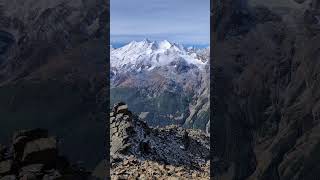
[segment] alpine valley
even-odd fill
[[[210,48],[197,48],[191,47],[187,48],[180,44],[171,42],[165,40],[157,42],[146,39],[139,42],[133,41],[119,48],[110,48],[110,55],[111,66],[110,77],[111,82],[110,99],[110,104],[114,104],[120,101],[127,102],[131,110],[151,126],[164,126],[173,124],[188,128],[193,128],[205,130],[209,128],[209,82]]]

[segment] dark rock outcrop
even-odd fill
[[[177,126],[170,126],[162,128],[154,128],[148,127],[146,123],[142,121],[128,110],[128,106],[123,103],[120,103],[115,105],[110,114],[110,118],[111,164],[111,177],[115,179],[120,178],[130,179],[133,178],[147,178],[168,179],[169,177],[176,178],[189,178],[208,179],[209,175],[209,138],[205,133],[198,130],[184,129]]]
[[[299,12],[293,15],[280,16],[276,20],[260,21],[247,32],[240,35],[224,37],[217,41],[213,50],[215,62],[214,81],[215,115],[213,119],[213,136],[215,143],[213,152],[215,152],[213,172],[218,179],[225,179],[242,180],[246,179],[259,180],[287,180],[300,179],[298,180],[316,179],[320,177],[318,159],[320,141],[319,134],[319,75],[319,58],[320,38],[316,24],[305,21],[303,14]],[[309,11],[315,12],[313,5]],[[230,8],[227,12],[234,11]],[[274,10],[270,9],[270,14]],[[247,9],[251,11],[252,7]]]
[[[11,146],[3,149],[4,155],[0,160],[0,180],[10,180],[21,179],[36,180],[41,179],[45,180],[62,179],[77,179],[81,180],[94,179],[94,178],[90,176],[90,172],[84,169],[77,166],[72,165],[66,158],[60,155],[58,149],[56,139],[53,137],[49,137],[47,131],[43,129],[34,129],[30,130],[25,130],[19,131],[14,134]]]
[[[107,101],[107,91],[106,74],[108,54],[108,47],[105,42],[108,32],[108,1],[91,0],[87,1],[79,0],[72,1],[58,0],[49,0],[39,1],[27,0],[22,3],[5,0],[0,2],[0,113],[2,117],[0,125],[3,129],[0,133],[0,142],[4,142],[14,130],[27,127],[34,128],[41,127],[47,129],[63,139],[64,146],[60,149],[74,161],[85,161],[87,168],[93,168],[103,157],[104,136]],[[83,141],[88,142],[87,146],[83,146]],[[24,136],[19,143],[24,143]]]

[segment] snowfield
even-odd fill
[[[133,41],[126,45],[120,48],[111,48],[110,56],[111,58],[111,67],[115,68],[119,71],[127,71],[134,70],[138,71],[147,70],[151,70],[157,67],[169,65],[170,63],[177,62],[185,62],[189,65],[194,65],[201,69],[206,65],[208,61],[200,58],[197,53],[201,51],[207,51],[209,54],[209,48],[198,50],[191,48],[186,48],[180,44],[170,42],[166,40],[159,42],[146,39],[139,42]]]

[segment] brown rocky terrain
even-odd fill
[[[148,127],[146,123],[130,112],[127,105],[123,103],[119,103],[115,105],[110,114],[110,135],[111,147],[110,151],[111,171],[111,179],[118,179],[209,179],[209,136],[200,130],[184,129],[180,127],[173,125],[161,128],[154,128]]]
[[[317,18],[319,10],[319,1],[295,1],[301,3],[306,3],[307,9],[295,10],[290,7],[282,8],[281,13],[271,8],[261,6],[255,7],[249,6],[237,7],[229,1],[225,0],[220,3],[218,9],[226,9],[222,12],[213,8],[213,12],[221,13],[214,32],[217,38],[216,46],[212,49],[215,61],[214,72],[214,99],[215,115],[213,119],[212,135],[215,140],[213,169],[215,177],[219,179],[225,179],[242,180],[246,179],[259,180],[312,180],[320,178],[319,153],[320,138],[319,133],[319,75],[319,37],[319,23]]]

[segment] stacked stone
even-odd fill
[[[69,179],[71,178],[82,179],[86,179],[89,174],[82,170],[71,167],[68,161],[63,157],[58,155],[57,142],[55,138],[48,136],[48,131],[43,129],[35,129],[31,130],[24,130],[14,133],[12,144],[10,148],[4,147],[0,147],[0,180],[16,180],[14,179],[36,180],[40,179],[47,180],[65,178]]]
[[[110,151],[111,155],[118,153],[124,153],[131,146],[130,137],[134,132],[134,128],[132,120],[132,113],[128,110],[128,106],[124,103],[117,103],[113,108],[111,113],[110,114],[110,135],[111,149]]]

